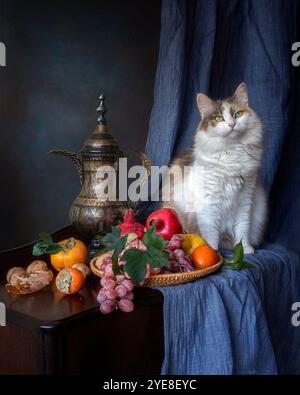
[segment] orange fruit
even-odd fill
[[[209,246],[206,245],[202,245],[197,247],[193,250],[192,255],[194,263],[194,268],[200,270],[198,269],[203,269],[214,265],[218,263],[220,259],[219,255],[218,254],[214,249]]]
[[[57,289],[63,293],[68,294],[72,294],[76,293],[83,287],[85,279],[83,273],[77,269],[73,268],[65,268],[60,271],[57,276],[55,282]]]
[[[63,250],[55,254],[51,254],[50,259],[52,266],[58,271],[66,267],[72,267],[76,263],[85,263],[88,255],[88,250],[86,246],[82,241],[72,238],[63,240],[58,243],[63,247]]]

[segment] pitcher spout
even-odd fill
[[[80,183],[83,184],[84,179],[84,175],[83,166],[82,162],[80,158],[77,154],[67,150],[61,149],[55,149],[50,151],[49,150],[48,154],[52,154],[66,158],[72,161],[76,167],[77,170],[80,178]]]

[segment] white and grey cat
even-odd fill
[[[267,211],[266,196],[260,181],[259,176],[263,144],[263,137],[261,121],[253,109],[249,107],[247,87],[245,83],[240,83],[233,96],[227,99],[214,101],[207,96],[201,93],[197,95],[197,102],[201,117],[201,121],[197,129],[193,147],[188,151],[173,161],[170,166],[191,166],[191,175],[183,179],[183,189],[189,190],[189,199],[184,198],[180,201],[175,201],[173,196],[169,202],[163,203],[164,207],[171,207],[176,210],[185,230],[189,232],[200,232],[210,245],[215,248],[232,246],[242,240],[245,253],[253,253],[255,248],[262,240]],[[199,200],[198,186],[203,188],[202,198]]]

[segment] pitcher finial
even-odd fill
[[[105,113],[107,112],[107,109],[104,102],[105,101],[105,97],[104,94],[102,94],[99,96],[100,102],[99,106],[96,111],[100,114],[99,115],[97,119],[98,124],[101,125],[106,125]]]

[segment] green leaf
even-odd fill
[[[148,259],[148,263],[150,263],[151,270],[155,269],[156,268],[160,268],[166,266],[168,263],[168,253],[165,251],[163,251],[153,247],[149,247],[147,251]]]
[[[238,264],[234,263],[227,263],[223,265],[224,270],[225,269],[240,270],[240,266]]]
[[[242,243],[242,239],[234,248],[232,258],[225,258],[223,267],[226,269],[239,270],[251,268],[254,266],[250,263],[245,261],[243,261],[244,257],[244,249]]]
[[[157,249],[162,250],[165,248],[166,244],[166,242],[161,235],[162,234],[156,234],[156,230],[154,226],[152,226],[148,228],[144,235],[142,240],[143,242],[147,247],[148,248],[153,247]]]
[[[118,274],[121,270],[119,266],[118,265],[118,259],[119,255],[125,247],[127,238],[127,236],[120,237],[121,230],[117,227],[112,227],[112,232],[108,233],[103,237],[101,238],[101,242],[104,247],[104,249],[99,250],[102,252],[97,252],[97,255],[105,251],[113,250],[112,263],[112,267],[115,274]]]
[[[54,242],[52,238],[48,233],[44,232],[43,232],[39,234],[39,240],[43,242],[49,244],[47,245],[51,244],[54,244]]]
[[[53,244],[53,245],[48,246],[46,250],[46,253],[52,255],[56,254],[64,250],[64,249],[61,245],[57,244]]]
[[[112,227],[112,232],[107,234],[103,237],[101,241],[104,246],[109,250],[113,250],[114,249],[116,244],[120,237],[120,233],[121,231],[120,229],[116,227]]]
[[[123,236],[125,237],[119,238],[115,244],[114,251],[112,257],[112,268],[114,273],[117,274],[121,271],[121,270],[118,264],[118,259],[120,254],[124,249],[126,245],[127,240],[127,236]]]
[[[140,285],[141,282],[145,279],[147,272],[146,266],[149,261],[149,257],[146,251],[141,250],[132,248],[127,250],[124,254],[122,259],[126,262],[124,268],[127,273],[128,273],[132,280],[136,285]]]
[[[48,244],[43,242],[38,242],[33,246],[33,250],[32,254],[35,256],[39,256],[45,254],[48,247]]]
[[[241,240],[237,245],[235,245],[233,252],[233,261],[236,262],[242,262],[244,257],[244,250],[243,245]]]
[[[48,243],[42,241],[38,241],[33,247],[33,252],[31,253],[35,256],[39,256],[45,254],[55,254],[63,250],[63,248],[61,245],[54,243],[49,245]]]
[[[243,269],[245,269],[254,267],[254,265],[248,262],[244,261],[240,264],[240,268]]]
[[[235,245],[232,258],[225,258],[225,263],[230,263],[237,264],[242,262],[244,257],[244,249],[242,243],[242,241],[239,242],[239,243]]]
[[[222,266],[226,269],[239,270],[248,269],[254,267],[251,263],[243,261],[244,262],[234,263],[226,263]]]
[[[120,237],[121,229],[119,227],[113,226],[112,227],[112,231],[111,233],[116,236],[119,237]]]

